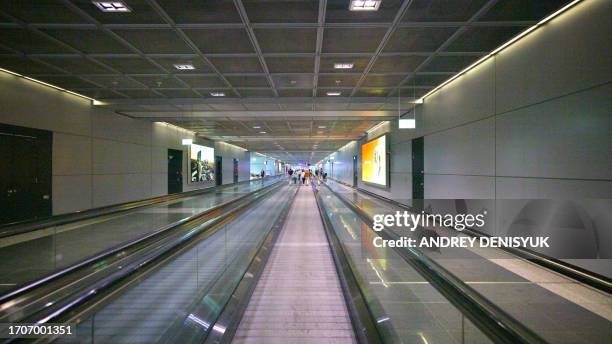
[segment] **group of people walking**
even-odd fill
[[[294,170],[290,168],[288,171],[289,179],[289,183],[298,184],[301,182],[302,185],[308,185],[311,181],[316,180],[322,180],[320,179],[326,180],[327,174],[322,171],[324,170],[316,170],[314,174],[311,169],[300,169]]]

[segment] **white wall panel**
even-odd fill
[[[424,131],[428,133],[445,129],[490,116],[495,115],[495,95],[494,91],[495,73],[495,65],[493,60],[488,60],[455,80],[432,95],[425,99],[425,104],[420,108],[422,112]]]
[[[92,176],[88,174],[86,175],[68,175],[54,176],[53,178],[52,193],[52,208],[53,215],[75,212],[92,208]]]
[[[486,119],[425,136],[424,149],[424,163],[425,173],[444,174],[489,175],[495,175],[495,118]]]
[[[133,173],[151,173],[151,147],[137,144],[119,142],[93,138],[93,174],[110,174]]]
[[[507,113],[497,117],[497,138],[496,142],[497,156],[497,174],[503,176],[513,176],[586,179],[612,179],[612,161],[609,156],[612,151],[612,117],[610,113],[612,106],[612,84],[606,85]]]
[[[110,140],[145,145],[151,145],[151,133],[152,123],[148,121],[135,119],[105,111],[94,107],[92,114],[92,120],[93,136],[97,138],[102,138]]]
[[[445,175],[439,175],[425,174],[425,199],[495,199],[495,178],[486,176]]]
[[[497,113],[501,113],[604,83],[612,80],[612,46],[608,32],[612,32],[612,22],[609,17],[612,10],[612,0],[591,0],[582,2],[561,16],[554,19],[536,31],[525,37],[500,53],[496,58],[496,101]]]
[[[498,199],[561,199],[612,198],[612,181],[597,181],[565,179],[528,178],[496,177],[496,190]]]
[[[89,101],[33,82],[4,73],[0,73],[0,116],[2,123],[66,133],[81,135],[91,135],[91,123],[89,114],[91,106]]]
[[[93,207],[100,207],[113,204],[127,202],[151,197],[151,174],[119,174],[115,175],[93,175]]]
[[[91,157],[92,147],[91,137],[78,135],[59,133],[53,133],[53,152],[52,163],[53,175],[83,175],[92,173],[92,161]]]

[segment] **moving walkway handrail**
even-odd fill
[[[217,218],[212,222],[206,224],[197,229],[191,230],[187,235],[183,235],[166,247],[130,262],[121,269],[117,270],[114,274],[101,280],[81,291],[67,302],[61,306],[29,319],[28,323],[45,323],[49,322],[72,323],[78,319],[84,319],[108,303],[127,286],[145,276],[181,252],[192,247],[191,245],[198,244],[193,239],[199,236],[206,236],[205,240],[217,230],[233,220],[240,213],[245,211],[255,203],[264,199],[267,194],[284,185],[281,181],[267,187],[265,193],[259,193],[245,203]],[[40,341],[50,341],[47,337]]]
[[[0,238],[22,234],[50,227],[62,225],[69,223],[128,211],[161,203],[172,201],[178,199],[195,196],[219,190],[216,186],[189,191],[173,194],[154,197],[142,200],[133,201],[70,213],[57,215],[41,219],[28,220],[0,225]],[[222,188],[234,186],[237,184],[228,184],[220,186]],[[254,182],[251,180],[236,183],[240,184]]]
[[[612,295],[612,279],[602,275],[579,267],[574,265],[532,250],[525,248],[501,247],[501,249],[515,255],[568,277],[583,283]],[[339,180],[333,179],[336,182],[368,195],[414,213],[415,209],[409,206],[369,191],[354,187]],[[476,237],[490,237],[492,236],[479,230],[467,227],[461,232]]]
[[[12,312],[7,311],[21,305],[28,309],[45,308],[47,303],[39,300],[53,292],[60,292],[62,288],[54,285],[67,286],[87,282],[87,278],[93,278],[95,274],[103,270],[97,268],[102,262],[108,267],[148,248],[157,246],[164,240],[172,239],[172,234],[182,226],[199,226],[210,222],[207,227],[212,226],[222,219],[226,218],[253,202],[248,198],[259,199],[269,192],[273,187],[277,187],[283,184],[280,180],[257,190],[221,204],[212,208],[166,227],[116,247],[107,250],[85,260],[65,268],[50,275],[32,282],[4,295],[0,296],[0,320],[11,319]],[[61,300],[72,293],[68,290],[64,290],[60,295]],[[120,266],[120,270],[124,268]],[[45,304],[42,308],[41,304]]]
[[[314,192],[318,210],[321,217],[328,242],[329,242],[332,255],[343,292],[343,295],[348,308],[351,320],[357,341],[361,344],[374,344],[383,342],[381,334],[375,324],[373,313],[368,306],[364,292],[357,281],[341,243],[333,228],[331,221],[324,208],[319,191],[320,186],[313,182],[312,187]]]
[[[428,257],[418,250],[413,248],[403,248],[393,247],[394,251],[416,270],[480,329],[484,333],[496,343],[546,343],[545,340],[501,309],[436,262]],[[329,191],[339,199],[372,229],[374,221],[361,209],[335,192],[330,186],[325,185]],[[397,240],[400,236],[385,230],[375,233],[387,240]]]

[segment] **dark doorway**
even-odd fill
[[[358,162],[356,154],[354,157],[353,155],[353,187],[357,187],[358,183]]]
[[[215,156],[215,177],[216,183],[214,183],[218,186],[222,185],[223,176],[222,175],[222,157],[220,156]]]
[[[183,155],[182,150],[168,149],[168,194],[179,193],[183,191],[183,179],[182,175]]]
[[[239,160],[235,158],[233,160],[233,183],[238,183],[239,179]]]
[[[424,197],[424,137],[420,137],[412,140],[412,198],[422,200]]]
[[[52,215],[52,132],[48,131],[0,124],[0,160],[2,164],[0,171],[0,223],[9,223],[26,220],[48,217]]]

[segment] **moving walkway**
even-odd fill
[[[492,273],[491,266],[482,265],[481,271],[471,271],[484,279],[490,272],[493,279],[472,280],[461,273],[480,266],[454,268],[453,263],[427,253],[402,249],[378,249],[369,244],[377,233],[372,230],[371,217],[339,191],[339,186],[293,186],[283,182],[272,185],[215,211],[175,226],[168,234],[123,250],[92,264],[89,269],[72,272],[61,279],[45,281],[21,294],[0,298],[0,322],[76,323],[76,338],[56,338],[59,342],[104,343],[264,343],[285,342],[306,343],[343,342],[378,343],[484,343],[605,342],[611,335],[610,320],[603,316],[610,307],[609,295],[598,292],[604,302],[599,314],[549,293],[535,292],[542,286],[528,280],[520,280],[509,271]],[[533,304],[562,310],[557,319],[532,310]],[[470,256],[458,261],[485,264],[486,258]],[[347,189],[354,201],[370,197]],[[395,206],[380,200],[371,200],[382,206]]]
[[[18,288],[22,285],[78,263],[87,258],[101,254],[110,249],[127,242],[158,232],[187,221],[192,218],[213,210],[219,206],[239,199],[250,193],[276,182],[276,178],[270,178],[263,181],[253,181],[159,197],[81,212],[57,216],[44,220],[7,225],[0,227],[0,293],[5,293]]]

